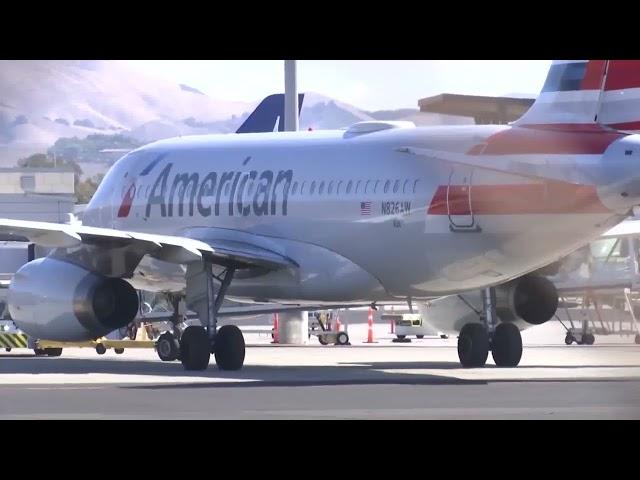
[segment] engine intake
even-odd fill
[[[496,312],[502,321],[515,321],[519,318],[532,325],[539,325],[551,319],[558,309],[558,293],[553,283],[545,277],[534,275],[527,275],[505,285],[496,288],[497,303]]]
[[[37,338],[62,341],[78,341],[94,339],[107,334],[130,323],[137,315],[139,303],[135,289],[123,279],[107,277],[67,262],[48,257],[27,263],[17,271],[10,285],[8,299],[9,312],[13,320],[19,328],[28,334]]]

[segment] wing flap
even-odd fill
[[[461,166],[471,167],[506,174],[513,175],[540,181],[555,181],[559,180],[543,174],[547,167],[545,164],[537,164],[518,161],[508,158],[501,158],[497,156],[488,157],[441,151],[426,148],[406,147],[402,147],[397,151],[404,153]],[[567,183],[576,183],[566,180],[561,180]]]

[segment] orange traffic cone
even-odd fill
[[[279,340],[279,320],[278,313],[274,313],[273,330],[273,340],[271,343],[277,344],[280,343]]]
[[[372,308],[369,308],[368,315],[368,334],[367,341],[363,343],[376,343],[373,338],[373,312]]]

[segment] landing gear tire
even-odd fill
[[[38,356],[44,356],[46,355],[46,351],[45,349],[35,348],[34,351],[35,355]]]
[[[102,355],[106,353],[106,347],[102,344],[98,344],[95,348],[96,352],[98,355]]]
[[[339,332],[336,336],[336,344],[339,345],[348,345],[349,341],[348,333],[344,332]]]
[[[640,344],[640,334],[636,334],[635,338],[634,340],[635,344]]]
[[[44,349],[46,355],[50,357],[57,357],[61,356],[63,349],[61,348],[48,348]]]
[[[489,337],[487,331],[483,325],[476,323],[470,323],[463,326],[458,339],[458,354],[462,366],[466,368],[481,367],[485,365],[488,356],[489,348]]]
[[[225,325],[219,329],[215,337],[214,354],[217,365],[220,370],[238,370],[242,368],[245,357],[245,343],[243,335],[240,329],[234,325]]]
[[[396,335],[396,337],[400,340],[402,340],[406,338],[406,335]]]
[[[589,345],[593,345],[595,341],[595,336],[592,334],[588,333],[588,334],[583,335],[583,344]]]
[[[423,339],[424,337],[424,335],[416,335],[416,338],[419,339]]]
[[[209,364],[211,347],[210,340],[205,329],[200,326],[188,326],[182,334],[180,344],[180,355],[181,361],[185,370],[194,371],[199,371],[206,370]]]
[[[568,334],[565,336],[565,340],[564,340],[566,345],[571,345],[575,340],[575,339],[572,334]]]
[[[6,347],[8,348],[5,348],[6,353],[7,352],[11,352],[12,348],[10,347]]]
[[[520,332],[517,326],[511,323],[502,323],[497,326],[494,333],[491,344],[492,350],[492,356],[497,367],[514,367],[518,365],[522,355],[522,340]]]
[[[173,361],[179,358],[180,354],[180,344],[176,338],[173,334],[169,332],[164,332],[159,338],[156,343],[156,350],[160,359],[163,361]]]
[[[114,352],[119,355],[124,353],[124,348],[114,348]]]

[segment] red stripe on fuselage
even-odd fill
[[[640,121],[634,121],[630,122],[625,122],[621,123],[609,124],[610,127],[620,130],[624,130],[635,131],[640,130]]]
[[[465,185],[442,185],[438,187],[431,201],[427,213],[431,215],[507,215],[530,214],[571,214],[604,213],[611,212],[602,204],[594,185],[578,185],[561,182],[549,182],[542,184],[479,185],[473,185],[469,195],[469,187]]]
[[[624,136],[623,134],[606,130],[599,126],[576,125],[571,127],[567,125],[529,125],[525,127],[514,127],[499,132],[487,138],[485,144],[475,145],[466,153],[470,155],[501,155],[534,154],[602,154],[616,140]]]

